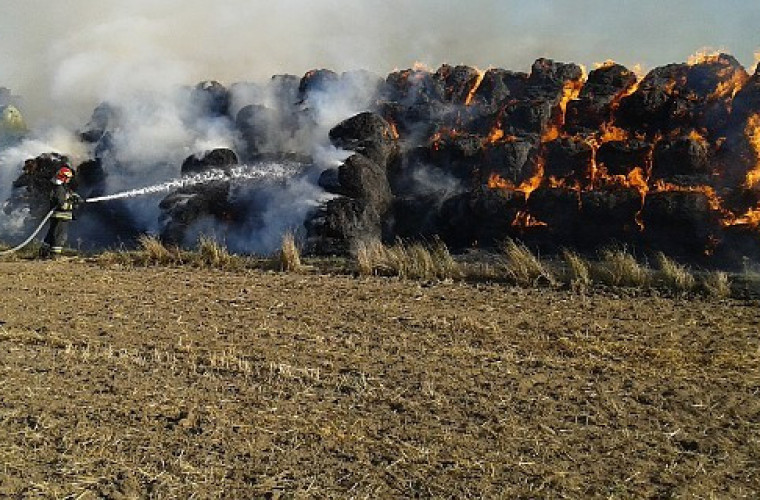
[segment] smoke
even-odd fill
[[[82,161],[87,155],[86,149],[72,133],[60,127],[55,127],[50,129],[43,130],[31,138],[12,146],[0,150],[0,213],[2,217],[0,221],[0,234],[14,238],[22,234],[28,228],[30,210],[26,207],[19,211],[10,211],[7,202],[11,194],[13,182],[19,177],[24,160],[35,157],[43,153],[57,153],[66,155],[74,162]]]
[[[251,125],[263,136],[260,153],[289,152],[313,159],[306,171],[289,182],[267,185],[267,194],[255,186],[236,190],[234,195],[251,203],[261,214],[252,232],[227,238],[240,248],[270,248],[282,228],[297,225],[309,209],[326,195],[316,186],[315,177],[333,162],[325,154],[342,156],[327,145],[327,130],[343,119],[368,108],[373,96],[373,77],[366,73],[352,73],[311,91],[295,116],[292,109],[297,97],[297,80],[270,80],[271,75],[300,74],[315,68],[329,68],[339,73],[363,68],[383,76],[397,67],[409,67],[418,60],[433,68],[444,62],[527,70],[535,58],[545,56],[588,64],[612,57],[629,66],[639,63],[647,67],[683,60],[701,46],[724,48],[749,64],[757,47],[752,36],[760,18],[760,7],[754,2],[731,0],[720,2],[681,0],[665,3],[652,0],[608,2],[602,0],[558,1],[476,0],[451,4],[432,0],[369,0],[364,2],[287,0],[272,2],[244,0],[135,0],[127,2],[29,0],[0,3],[0,84],[21,97],[20,108],[33,131],[28,140],[0,154],[0,200],[6,200],[24,159],[55,150],[79,160],[98,155],[108,176],[101,192],[113,193],[177,179],[183,159],[213,148],[230,148],[245,157],[248,152],[233,120],[241,110],[251,105]],[[189,86],[212,78],[231,88],[230,116],[210,115]],[[122,203],[137,230],[158,231],[160,196],[131,199]],[[94,108],[105,101],[112,113],[96,152],[76,140],[75,133],[89,120]],[[418,181],[455,191],[452,183],[420,169]],[[18,215],[0,222],[4,233],[16,233],[23,225]],[[98,221],[87,224],[89,232],[98,231]]]
[[[273,74],[291,73],[300,75],[312,68],[325,67],[340,71],[364,68],[384,75],[395,67],[409,67],[416,59],[433,66],[445,62],[526,70],[535,58],[545,56],[586,64],[613,58],[629,65],[640,63],[648,67],[684,60],[703,45],[729,50],[749,66],[758,43],[754,33],[760,19],[760,3],[743,1],[677,0],[666,2],[648,0],[609,2],[602,0],[561,1],[541,0],[534,2],[479,0],[455,3],[430,0],[370,0],[365,2],[288,0],[276,2],[233,0],[212,3],[201,0],[140,0],[104,3],[91,0],[30,0],[0,4],[0,31],[4,36],[0,55],[0,83],[26,97],[25,113],[34,124],[47,121],[77,125],[99,101],[113,101],[135,89],[163,89],[207,79],[217,79],[226,83],[264,79]]]

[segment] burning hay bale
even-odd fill
[[[320,253],[348,253],[357,239],[438,238],[456,250],[471,245],[492,246],[513,237],[543,249],[580,248],[591,251],[613,242],[676,253],[680,256],[728,255],[727,247],[760,250],[757,238],[760,208],[760,65],[752,76],[729,54],[700,54],[688,62],[655,68],[641,79],[623,65],[607,61],[587,75],[575,64],[538,58],[527,73],[495,68],[484,71],[465,65],[443,65],[434,71],[418,66],[381,77],[365,72],[336,73],[328,69],[311,70],[302,77],[279,75],[266,84],[234,84],[228,89],[217,82],[203,82],[187,92],[197,113],[180,114],[180,121],[192,127],[198,118],[230,129],[239,155],[230,150],[216,150],[184,161],[183,176],[265,159],[308,158],[300,163],[318,165],[321,173],[305,176],[319,194],[305,221],[305,250]],[[227,179],[174,191],[161,202],[164,241],[181,243],[189,227],[204,218],[219,224],[244,219],[254,225],[265,218],[257,202],[232,203]],[[93,150],[90,185],[105,177],[104,169],[120,165],[113,134],[123,123],[119,110],[102,105],[79,135]],[[313,155],[328,125],[330,143],[351,153],[339,167],[325,169]],[[325,103],[335,101],[361,111],[335,125],[324,123]]]
[[[50,192],[52,186],[51,181],[55,176],[56,172],[63,166],[72,167],[70,160],[67,156],[56,153],[44,153],[36,157],[25,160],[21,174],[12,184],[13,191],[5,209],[6,213],[19,209],[28,208],[36,215],[43,215],[48,209]],[[76,176],[71,188],[77,189],[79,180]]]
[[[230,182],[226,180],[216,181],[182,188],[166,196],[159,205],[162,211],[163,227],[161,231],[161,239],[165,244],[180,245],[185,241],[186,233],[191,224],[205,217],[211,217],[219,221],[227,221],[232,217],[233,207],[229,199]],[[183,162],[181,169],[183,175],[197,174],[213,170],[227,170],[231,167],[238,164],[238,159],[234,152],[228,149],[222,148],[205,152],[200,156],[192,155]]]
[[[573,100],[567,103],[566,126],[567,130],[573,133],[583,132],[592,133],[601,129],[611,118],[622,98],[635,87],[637,79],[634,73],[621,65],[610,62],[592,71],[580,92],[577,100]]]
[[[338,147],[355,151],[336,171],[325,171],[320,178],[320,184],[330,192],[340,196],[322,205],[307,222],[307,243],[313,251],[321,253],[348,253],[354,241],[361,239],[380,239],[383,235],[383,225],[392,203],[392,196],[388,175],[388,168],[396,159],[398,152],[397,139],[390,125],[381,116],[371,113],[362,113],[339,124],[330,131],[330,140]]]

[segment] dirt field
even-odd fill
[[[163,268],[121,269],[76,260],[60,262],[0,262],[0,498],[465,498],[759,498],[760,489],[760,303],[752,301],[693,300],[627,296],[598,292],[584,297],[567,292],[457,283],[431,284],[376,278]]]

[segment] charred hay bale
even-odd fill
[[[235,123],[245,146],[246,157],[250,158],[255,157],[263,153],[272,152],[273,140],[273,134],[280,132],[280,126],[278,114],[276,111],[265,106],[264,105],[248,105],[241,108],[236,117]]]
[[[470,180],[478,170],[482,162],[482,154],[483,142],[482,137],[471,134],[452,133],[444,130],[434,136],[428,147],[422,150],[424,154],[422,160],[426,163],[434,166],[441,171],[462,180]]]
[[[577,192],[569,189],[553,188],[542,186],[532,192],[525,206],[526,210],[539,221],[546,224],[545,231],[555,240],[557,245],[567,244],[571,242],[579,215],[579,201]]]
[[[198,155],[192,155],[186,158],[182,164],[181,169],[182,175],[195,174],[218,169],[228,171],[233,166],[239,163],[238,157],[232,150],[225,148],[218,148],[213,150],[204,152]]]
[[[533,164],[531,160],[536,153],[537,141],[530,138],[514,138],[513,140],[501,141],[483,146],[482,153],[481,181],[486,182],[491,175],[495,173],[504,179],[518,185],[533,175]]]
[[[37,193],[47,196],[50,190],[52,180],[58,170],[63,166],[67,166],[72,167],[70,160],[67,156],[56,153],[44,153],[36,157],[25,160],[21,176],[13,183],[13,187],[26,187],[31,193]]]
[[[229,191],[230,185],[229,181],[216,181],[180,189],[166,196],[159,204],[162,214],[160,219],[163,226],[160,233],[160,237],[163,242],[173,245],[179,245],[183,244],[187,230],[194,222],[206,217],[212,217],[223,220],[230,219],[233,207],[229,200]]]
[[[462,105],[466,103],[468,97],[473,90],[480,79],[479,72],[474,68],[468,66],[460,65],[453,67],[447,64],[443,64],[436,72],[434,76],[442,82],[444,92],[443,97],[444,101]]]
[[[443,198],[437,193],[428,193],[394,198],[391,211],[390,232],[394,238],[400,238],[405,240],[430,239],[441,234],[442,230],[440,222],[442,205],[447,198]]]
[[[521,100],[519,101],[510,101],[504,106],[501,112],[501,119],[502,129],[508,134],[517,136],[535,134],[539,135],[543,133],[551,121],[555,110],[556,104],[553,100]]]
[[[582,184],[589,178],[592,161],[594,153],[592,146],[580,137],[562,137],[544,144],[545,157],[544,171],[546,176],[560,179],[576,181]]]
[[[482,107],[488,112],[494,113],[505,103],[509,100],[514,100],[521,99],[524,95],[528,77],[527,73],[509,71],[502,69],[488,69],[484,75],[480,85],[476,91],[473,98],[473,104]]]
[[[387,100],[400,103],[408,106],[436,101],[440,103],[444,101],[445,91],[443,82],[433,74],[426,70],[420,69],[407,69],[390,73],[386,79]]]
[[[654,148],[652,177],[658,179],[662,178],[666,179],[675,176],[685,176],[705,174],[709,174],[711,169],[709,144],[703,139],[683,136],[671,139],[661,139]]]
[[[115,126],[119,119],[118,112],[115,108],[107,103],[101,103],[94,109],[91,117],[88,123],[79,131],[79,135],[83,142],[97,143],[103,138],[105,134]]]
[[[523,195],[499,189],[492,189],[482,186],[476,189],[454,196],[443,202],[438,219],[438,225],[441,239],[449,246],[455,249],[463,249],[474,245],[489,247],[495,246],[516,232],[512,224],[519,210],[524,208],[525,201]]]
[[[760,64],[759,62],[754,73],[734,96],[732,102],[732,111],[729,123],[731,135],[737,133],[741,134],[743,128],[750,116],[760,112]]]
[[[4,210],[7,214],[14,210],[26,207],[30,208],[33,215],[38,216],[44,215],[49,208],[49,198],[52,186],[51,182],[58,170],[65,165],[76,171],[67,156],[56,153],[44,153],[36,157],[25,160],[21,173],[12,183],[12,191]],[[71,186],[76,189],[80,186],[76,174],[72,180]]]
[[[676,89],[684,86],[689,68],[687,64],[671,64],[651,70],[644,78],[635,92],[622,100],[615,116],[615,122],[624,127],[652,134],[659,132],[665,132],[676,129],[688,124],[684,118],[690,106]]]
[[[274,92],[275,101],[285,103],[292,106],[297,100],[301,80],[298,76],[289,74],[282,74],[278,75],[273,75],[270,80],[270,86]]]
[[[649,248],[658,249],[674,255],[699,256],[713,246],[715,236],[720,233],[720,215],[712,208],[712,200],[708,194],[699,190],[671,190],[654,192],[647,195],[641,217],[644,227],[643,239]]]
[[[756,262],[760,261],[760,230],[757,226],[741,224],[743,225],[734,225],[723,228],[720,241],[716,248],[712,258],[723,264],[729,266],[738,272],[746,271],[746,261]]]
[[[627,242],[635,245],[641,241],[641,229],[637,221],[638,215],[642,208],[642,195],[636,188],[615,187],[605,189],[597,189],[580,192],[580,212],[575,226],[574,243],[576,247],[589,250],[595,249],[613,242]]]
[[[224,116],[228,115],[231,99],[229,91],[220,83],[216,81],[204,81],[197,84],[191,93],[191,98],[204,115],[213,117],[220,116]]]
[[[406,138],[411,137],[414,142],[422,137],[429,137],[442,125],[444,118],[450,111],[448,106],[442,102],[434,101],[410,105],[406,105],[398,102],[385,101],[378,104],[378,114],[395,126],[400,136]]]
[[[363,240],[382,239],[383,235],[382,229],[384,216],[367,200],[344,197],[337,197],[320,206],[305,222],[307,233],[306,247],[308,252],[323,255],[345,255],[351,252],[354,242]]]
[[[636,83],[637,79],[635,74],[620,64],[611,64],[595,69],[590,73],[586,82],[580,92],[578,99],[570,101],[567,106],[565,125],[568,131],[575,133],[583,131],[598,131],[604,123],[610,122],[614,105],[618,103],[623,94]]]
[[[551,101],[556,106],[563,94],[564,88],[572,82],[580,82],[583,76],[583,72],[581,67],[573,63],[564,63],[556,62],[550,59],[540,58],[534,62],[526,85],[525,92],[527,98],[531,99]]]
[[[743,66],[732,56],[728,54],[723,53],[713,56],[706,56],[704,60],[689,66],[686,72],[686,78],[681,92],[689,94],[691,99],[701,99],[730,97],[733,91],[744,83],[749,77]]]
[[[233,209],[229,199],[230,182],[226,180],[219,180],[179,189],[166,196],[159,204],[162,213],[160,219],[163,226],[160,233],[161,240],[170,244],[179,245],[183,243],[186,232],[192,223],[206,217],[213,217],[217,219],[229,219]],[[213,170],[220,170],[228,172],[230,168],[238,163],[237,155],[231,150],[224,148],[219,148],[196,155],[191,155],[183,163],[181,169],[182,175],[189,175],[201,173]]]
[[[329,169],[320,176],[319,185],[331,193],[364,200],[377,209],[378,213],[384,213],[391,203],[392,197],[385,168],[361,154],[354,154],[346,160],[337,170]]]
[[[377,113],[364,112],[343,121],[330,130],[329,137],[332,143],[337,147],[358,152],[369,158],[384,168],[390,163],[396,160],[399,152],[397,138],[389,123]]]
[[[649,161],[652,150],[652,145],[645,141],[634,139],[627,139],[629,140],[610,141],[603,143],[599,148],[597,152],[597,166],[605,168],[608,173],[612,175],[628,175],[633,169],[637,167],[645,169]]]
[[[298,94],[299,100],[306,100],[311,92],[322,92],[327,90],[332,85],[336,84],[340,79],[339,75],[333,71],[328,69],[315,69],[307,72],[300,80],[298,88]]]

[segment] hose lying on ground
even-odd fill
[[[15,247],[6,250],[0,251],[0,256],[8,255],[13,253],[21,249],[31,242],[32,239],[40,232],[43,227],[53,214],[54,209],[49,211],[38,226],[30,236],[24,241],[20,244]]]

